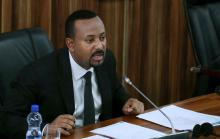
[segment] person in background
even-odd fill
[[[30,111],[31,104],[38,104],[40,107],[40,112],[43,118],[42,130],[49,125],[54,128],[61,128],[61,134],[68,136],[71,135],[74,128],[80,127],[116,117],[118,116],[127,115],[139,114],[144,112],[144,107],[143,103],[134,98],[132,98],[128,95],[120,82],[117,78],[116,69],[116,62],[112,52],[106,47],[106,34],[105,27],[101,19],[94,12],[87,10],[78,10],[71,14],[67,19],[65,25],[65,41],[66,47],[59,49],[52,53],[32,63],[24,68],[20,73],[15,81],[11,84],[13,91],[12,96],[7,96],[7,125],[6,127],[9,135],[14,138],[24,138],[27,128],[26,117]]]

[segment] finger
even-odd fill
[[[132,106],[137,104],[139,101],[137,99],[131,98],[127,101],[126,106],[127,107],[132,107]]]
[[[129,98],[123,107],[123,109],[122,109],[125,115],[126,114],[127,115],[132,114],[136,114],[137,112],[137,108],[139,107],[138,104],[139,106],[139,101],[137,99],[131,98],[130,99]]]
[[[138,111],[136,112],[141,113],[145,112],[144,111],[144,104],[142,102],[138,101]]]
[[[133,107],[135,108],[129,108],[128,111],[129,114],[137,114],[137,108]]]
[[[131,106],[124,106],[122,110],[124,113],[124,114],[128,115],[130,112],[131,111],[133,110],[129,107]]]
[[[68,130],[73,129],[73,126],[69,125],[65,123],[61,123],[60,125],[60,129],[61,128]]]
[[[126,102],[126,104],[122,107],[125,109],[127,109],[131,107],[132,105],[132,103],[133,102],[130,101]]]
[[[56,124],[65,123],[70,125],[74,127],[75,123],[75,117],[71,115],[71,117],[72,117],[74,118],[69,118],[68,119],[69,115],[61,115],[59,116],[51,123]]]
[[[68,132],[72,135],[74,131],[75,130],[72,129],[68,130]]]
[[[143,103],[138,101],[138,103],[136,107],[134,107],[135,111],[135,114],[139,114],[144,112],[144,104]]]
[[[143,104],[137,100],[134,100],[131,104],[129,108],[127,108],[127,112],[130,114],[138,114],[142,112],[143,106],[142,107]]]
[[[130,112],[133,111],[134,108],[136,107],[135,104],[132,104],[130,105],[126,108],[128,112],[129,110]]]
[[[64,119],[68,119],[73,121],[74,119],[75,121],[75,117],[72,115],[68,114],[65,114],[58,116]]]
[[[142,102],[140,105],[140,113],[143,113],[144,111],[144,104]]]
[[[62,128],[60,128],[60,130],[61,134],[67,136],[71,135],[70,132],[67,131]]]
[[[72,129],[75,127],[75,123],[74,125],[73,121],[68,121],[65,119],[56,119],[56,121],[52,122],[53,123],[49,124],[57,128]]]
[[[129,115],[132,110],[133,112],[132,108],[130,108],[124,107],[122,110],[125,115]]]
[[[73,129],[75,126],[74,122],[69,120],[63,119],[57,122],[56,123],[57,126],[61,128],[68,129]]]
[[[65,123],[71,126],[74,126],[75,124],[75,120],[73,121],[74,120],[65,119],[61,119],[61,121],[59,122]]]
[[[129,107],[128,109],[127,107],[127,112],[129,112],[129,113],[133,111],[133,108]]]

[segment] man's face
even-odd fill
[[[75,34],[74,38],[66,38],[66,42],[67,46],[69,49],[72,56],[77,63],[81,66],[86,69],[88,69],[93,66],[97,66],[103,63],[105,55],[106,49],[106,37],[105,28],[103,23],[99,17],[95,17],[90,19],[77,20],[74,25],[75,30]]]

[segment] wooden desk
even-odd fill
[[[164,127],[158,125],[144,120],[139,119],[134,116],[126,116],[122,117],[108,120],[92,125],[86,126],[82,128],[75,129],[73,135],[72,135],[68,137],[62,137],[62,139],[78,139],[90,136],[95,134],[90,133],[89,131],[96,128],[105,126],[121,121],[123,121],[135,124],[146,127],[154,129],[159,131],[166,132],[171,132],[171,129]],[[209,95],[201,96],[185,100],[180,102],[174,103],[175,105],[188,109],[195,111],[204,113],[208,114],[219,115],[220,117],[220,96],[217,94],[214,93]],[[212,136],[211,136],[208,138],[216,138]],[[218,128],[219,132],[217,133],[220,133],[220,128]]]

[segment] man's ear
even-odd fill
[[[65,38],[65,42],[67,47],[68,47],[69,51],[72,52],[74,51],[74,40],[71,38]]]

